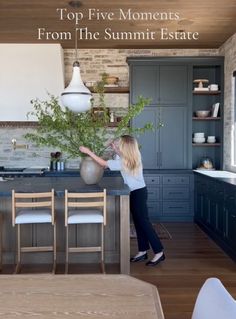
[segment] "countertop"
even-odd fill
[[[226,183],[230,185],[236,186],[236,173],[231,172],[227,171],[208,171],[194,170],[194,173],[197,174],[222,182]]]
[[[64,197],[64,192],[66,188],[68,191],[81,192],[89,192],[102,191],[105,187],[108,195],[118,196],[123,195],[129,195],[130,192],[128,186],[124,184],[121,176],[114,176],[111,178],[108,176],[104,176],[98,184],[94,185],[88,185],[83,182],[81,178],[71,178],[71,176],[55,177],[50,177],[44,176],[43,178],[39,177],[30,177],[20,176],[22,177],[17,177],[10,180],[2,180],[0,183],[0,196],[10,197],[12,189],[19,192],[36,192],[49,191],[53,188],[57,196]]]
[[[39,177],[80,177],[80,173],[79,169],[68,169],[61,171],[54,171],[35,169],[26,169],[12,168],[12,170],[8,169],[7,171],[0,171],[0,177],[6,178],[9,177],[34,177],[32,176]],[[185,170],[181,169],[171,169],[167,170],[153,169],[144,169],[143,171],[145,175],[151,174],[188,174],[192,173],[192,170],[188,169]],[[109,169],[105,169],[107,170],[104,170],[104,176],[106,177],[110,176],[115,177],[121,176],[120,172],[118,171],[110,171]]]

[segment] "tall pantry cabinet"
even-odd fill
[[[161,127],[153,132],[147,132],[138,138],[141,146],[144,168],[151,169],[185,169],[189,167],[188,158],[187,140],[188,138],[188,119],[190,99],[189,88],[190,83],[188,66],[182,63],[158,62],[154,60],[137,60],[129,59],[130,68],[131,86],[130,90],[131,94],[131,104],[136,103],[139,95],[151,99],[150,105],[146,106],[143,112],[133,120],[132,126],[140,127],[147,122],[152,122],[155,128],[161,123]]]
[[[130,70],[130,104],[136,103],[140,95],[151,100],[150,104],[145,106],[144,110],[130,123],[135,127],[143,127],[145,123],[150,122],[157,128],[161,123],[161,127],[153,131],[149,131],[137,137],[140,144],[146,183],[148,190],[148,204],[151,221],[161,220],[166,221],[188,221],[193,220],[193,193],[194,187],[192,170],[197,168],[202,158],[207,157],[211,158],[216,169],[222,168],[223,139],[223,81],[224,61],[222,57],[173,57],[169,58],[163,57],[131,57],[127,59]],[[210,84],[217,84],[219,88],[218,92],[194,91],[196,85],[192,82],[197,79],[208,79]],[[215,102],[220,102],[220,110],[217,118],[212,118],[212,113],[205,119],[195,117],[197,110],[210,110]],[[216,143],[212,144],[205,143],[196,145],[192,141],[195,132],[203,132],[206,136],[216,136]]]

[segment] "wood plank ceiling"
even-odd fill
[[[0,0],[0,43],[60,43],[65,48],[74,48],[75,27],[82,29],[86,28],[98,39],[89,39],[90,32],[78,31],[78,48],[217,48],[236,32],[236,0],[196,0],[192,1],[186,0],[121,0],[112,2],[111,0],[81,0],[80,8],[73,8],[67,3],[71,0]],[[169,32],[177,32],[176,37],[189,37],[190,39],[183,40],[167,39]],[[74,19],[76,15],[83,18],[76,25]],[[194,31],[199,33],[196,40],[192,39]],[[57,8],[62,9],[63,17],[60,17],[60,12]],[[147,12],[147,18],[141,15]]]

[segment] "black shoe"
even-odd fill
[[[138,257],[132,257],[130,258],[130,262],[137,262],[146,260],[148,257],[147,253],[144,254]]]
[[[165,260],[165,255],[163,252],[163,254],[160,258],[153,262],[152,260],[151,262],[151,260],[146,263],[146,266],[154,266],[160,263],[160,262]]]

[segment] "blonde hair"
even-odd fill
[[[132,175],[137,175],[142,167],[141,156],[138,145],[137,140],[133,137],[129,135],[124,135],[120,137],[119,142],[119,150],[121,157],[123,169]]]

